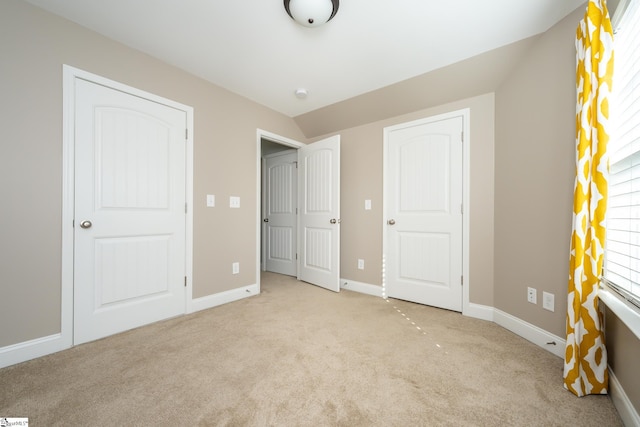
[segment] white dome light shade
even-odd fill
[[[339,5],[339,0],[284,0],[284,5],[287,12],[295,21],[304,26],[311,27],[317,27],[327,22],[334,17],[337,12]]]

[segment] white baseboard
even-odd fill
[[[536,326],[495,308],[494,311],[494,322],[548,351],[557,356],[563,358],[565,354],[566,340]]]
[[[463,308],[463,315],[475,318],[482,320],[491,321],[503,327],[559,357],[563,358],[565,353],[566,340],[536,326],[495,308],[488,306],[472,303],[468,303]],[[342,278],[340,281],[342,289],[363,293],[375,296],[382,297],[382,287]]]
[[[477,304],[469,303],[463,306],[463,315],[466,316],[488,321],[494,321],[494,311],[495,311],[493,307]]]
[[[228,303],[259,294],[259,289],[257,284],[247,286],[203,297],[192,300],[190,313],[211,308]]]
[[[609,394],[614,405],[623,421],[624,425],[628,427],[636,426],[640,426],[640,416],[629,399],[615,375],[611,368],[609,366]]]
[[[66,341],[60,333],[23,342],[0,348],[0,368],[2,368],[23,362],[53,353],[70,348],[72,344]]]
[[[340,278],[340,285],[341,289],[349,290],[370,295],[380,297],[382,297],[382,293],[383,287],[370,284]]]
[[[490,307],[471,303],[465,307],[464,315],[484,320],[492,321],[560,357],[564,357],[566,341],[538,327],[497,309]],[[59,334],[49,336],[5,347],[0,349],[0,368],[29,360],[69,348],[73,346]],[[243,287],[191,300],[190,313],[211,308],[259,294],[258,284]],[[382,287],[370,284],[345,279],[341,279],[341,288],[382,298]],[[637,413],[633,411],[636,416],[632,419],[637,420]],[[555,345],[548,344],[555,341]]]
[[[73,346],[70,339],[64,339],[61,333],[23,342],[0,348],[0,368],[3,368],[70,348]],[[190,313],[210,308],[259,294],[258,287],[256,284],[192,300],[190,307]]]

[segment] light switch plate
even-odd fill
[[[543,291],[543,308],[549,311],[554,312],[554,303],[555,298],[554,294],[546,292]]]
[[[215,195],[207,195],[206,199],[206,203],[207,207],[215,207]]]
[[[236,196],[231,196],[230,199],[230,207],[233,208],[240,208],[240,197]]]
[[[365,202],[365,210],[371,210],[372,206],[371,204],[371,200],[370,199],[366,199]]]

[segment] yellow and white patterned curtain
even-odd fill
[[[608,157],[606,150],[609,137],[606,128],[609,117],[609,98],[613,73],[613,32],[606,5],[606,0],[590,0],[584,18],[578,26],[576,43],[577,55],[576,174],[574,197],[573,231],[571,241],[569,289],[568,296],[567,331],[564,372],[564,386],[578,396],[590,394],[606,394],[608,385],[607,356],[602,328],[603,324],[597,298],[598,282],[602,272],[607,196]]]

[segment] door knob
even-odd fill
[[[389,221],[388,219],[388,223],[389,225],[393,225],[395,224],[395,220],[394,219],[390,219]]]
[[[337,222],[337,220],[335,219],[331,219],[330,222],[332,224],[336,224]]]
[[[268,223],[269,221],[269,219],[268,218],[264,218],[263,221],[263,222]]]
[[[92,226],[92,222],[88,220],[85,220],[80,223],[81,228],[86,229],[90,228]]]

